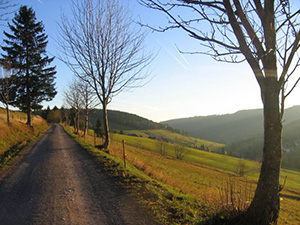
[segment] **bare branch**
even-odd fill
[[[0,0],[0,21],[0,26],[6,26],[2,24],[1,23],[2,22],[7,22],[9,20],[8,16],[12,14],[15,10],[13,9],[18,5],[10,2],[12,1],[6,0]]]
[[[156,31],[164,32],[170,29],[177,28],[181,28],[185,31],[193,38],[202,41],[212,42],[217,44],[226,48],[235,49],[240,49],[236,46],[227,44],[213,37],[209,37],[200,33],[200,34],[195,32],[187,27],[188,26],[185,25],[190,23],[187,21],[180,21],[175,18],[170,12],[169,9],[164,8],[163,6],[155,2],[156,1],[149,0],[148,2],[152,3],[151,4],[147,3],[144,1],[139,1],[143,4],[150,8],[156,9],[161,11],[167,14],[176,25],[168,26],[164,28],[154,28],[148,25],[144,25]],[[211,23],[220,24],[227,24],[224,22],[218,22],[211,20],[210,21]],[[197,1],[199,4],[203,1]],[[225,10],[220,8],[220,10],[224,11]],[[188,7],[185,5],[180,5],[186,7]],[[219,9],[219,6],[215,8]]]
[[[15,90],[17,85],[16,84],[16,79],[15,72],[12,68],[11,69],[9,64],[5,63],[2,62],[3,65],[1,65],[0,70],[0,101],[5,105],[7,116],[7,124],[10,124],[9,105],[13,105],[15,100],[16,94],[15,95],[16,90]]]
[[[135,27],[127,10],[118,0],[109,0],[105,1],[99,0],[79,0],[73,3],[73,18],[69,19],[62,15],[60,27],[60,38],[59,42],[63,56],[59,58],[71,69],[78,78],[90,85],[97,96],[102,105],[104,117],[104,125],[107,141],[109,141],[107,114],[106,110],[107,106],[115,95],[123,91],[140,85],[143,80],[149,75],[145,70],[153,58],[151,54],[145,52],[143,45],[146,35],[140,28]]]

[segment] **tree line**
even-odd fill
[[[85,109],[82,106],[79,111],[79,114],[77,114],[76,109],[72,107],[67,108],[63,107],[59,108],[55,106],[51,109],[49,106],[45,109],[36,111],[36,114],[40,116],[45,119],[48,123],[59,123],[68,125],[74,127],[74,131],[79,134],[79,130],[83,130],[83,137],[85,137],[88,133],[88,129],[93,129],[95,133],[98,137],[102,136],[104,134],[103,130],[103,126],[101,120],[98,118],[95,123],[88,122],[90,121],[86,119]],[[94,109],[88,109],[91,110],[96,110]]]

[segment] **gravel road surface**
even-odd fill
[[[0,224],[6,225],[13,224],[19,225],[28,224],[57,224],[61,225],[68,224],[140,224],[157,224],[149,212],[136,201],[135,197],[119,185],[116,179],[103,170],[100,165],[95,162],[59,125],[53,125],[49,131],[31,148],[25,152],[23,157],[17,164],[0,182]]]

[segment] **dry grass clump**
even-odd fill
[[[221,209],[226,212],[237,215],[241,213],[246,211],[250,204],[253,197],[253,194],[255,189],[254,185],[248,182],[247,177],[244,181],[238,180],[235,178],[230,176],[228,180],[223,186],[220,190]]]

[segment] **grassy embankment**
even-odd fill
[[[159,142],[154,140],[143,137],[136,137],[116,134],[112,134],[112,143],[110,147],[110,156],[92,147],[93,141],[92,137],[87,137],[85,147],[95,156],[103,160],[103,157],[116,162],[115,167],[122,171],[122,145],[121,140],[126,140],[127,170],[134,178],[140,180],[132,182],[135,186],[139,186],[145,194],[141,194],[145,203],[151,206],[162,223],[167,224],[181,224],[185,223],[192,224],[197,224],[205,220],[218,212],[224,208],[232,208],[230,192],[231,186],[234,186],[235,207],[243,208],[250,201],[253,194],[258,176],[258,164],[252,161],[244,160],[218,154],[211,153],[190,148],[187,148],[189,154],[182,160],[177,160],[174,156],[174,145],[169,143],[165,145],[166,150],[164,155],[159,155]],[[286,170],[282,170],[282,176],[287,176],[287,181],[281,197],[281,208],[279,224],[300,224],[300,173]],[[236,176],[236,169],[242,166],[247,173],[244,177]],[[223,147],[217,144],[210,143],[211,148]],[[220,217],[227,216],[224,213]],[[174,134],[169,134],[170,138]],[[82,144],[84,140],[79,140]],[[160,133],[161,135],[161,131],[154,131]]]
[[[2,170],[5,166],[14,161],[19,152],[23,150],[27,146],[39,136],[48,129],[48,125],[45,120],[38,116],[33,116],[33,124],[34,130],[26,125],[26,114],[19,112],[10,111],[10,118],[11,122],[10,126],[7,125],[6,118],[6,110],[0,107],[0,170]]]

